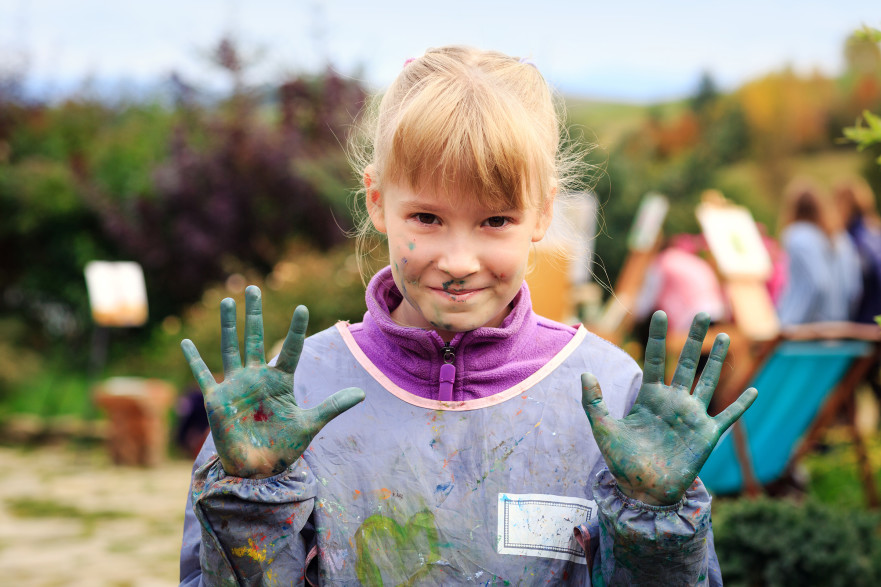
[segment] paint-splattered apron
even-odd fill
[[[555,584],[590,585],[588,561],[572,530],[582,525],[582,542],[593,540],[589,548],[596,552],[599,532],[593,485],[604,464],[581,405],[580,375],[588,370],[599,378],[610,413],[620,419],[633,403],[642,378],[637,365],[618,348],[583,330],[543,369],[513,389],[482,399],[444,404],[412,395],[386,379],[358,348],[344,323],[308,338],[294,378],[298,405],[311,408],[339,389],[356,386],[366,391],[366,401],[332,421],[318,434],[292,473],[257,482],[225,478],[217,463],[204,467],[193,484],[204,533],[201,546],[205,582],[223,583],[233,569],[241,583],[286,584],[303,582],[304,569],[315,557],[322,583],[348,585],[508,585]],[[612,557],[611,547],[596,556]],[[700,559],[705,559],[706,545],[701,543]],[[209,439],[203,461],[213,448]]]

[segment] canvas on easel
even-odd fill
[[[124,261],[118,262],[92,261],[85,266],[85,275],[87,288],[93,319],[97,325],[104,327],[123,327],[140,326],[147,322],[148,314],[147,295],[143,271],[139,263]]]
[[[637,299],[642,289],[645,276],[657,252],[661,236],[663,224],[669,209],[669,201],[665,196],[656,192],[647,192],[641,201],[628,234],[627,241],[629,251],[615,284],[613,295],[608,301],[600,319],[590,328],[600,336],[618,344],[633,322],[633,314]]]
[[[771,260],[754,220],[748,209],[728,202],[718,192],[710,191],[704,194],[703,202],[696,208],[696,214],[711,253],[723,279],[723,285],[730,302],[735,323],[740,331],[750,340],[757,341],[771,340],[779,334],[780,326],[776,311],[765,284],[772,271]]]

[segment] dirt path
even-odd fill
[[[179,555],[185,500],[189,481],[191,462],[171,461],[152,469],[113,467],[103,450],[66,447],[61,446],[29,449],[0,447],[0,584],[23,586],[168,586],[177,584]]]

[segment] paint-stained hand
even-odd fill
[[[717,336],[705,367],[692,394],[691,389],[710,319],[704,312],[696,316],[680,356],[671,384],[665,385],[666,336],[667,318],[663,311],[653,314],[646,350],[642,385],[634,405],[626,417],[618,420],[611,417],[604,402],[598,381],[591,373],[582,374],[582,402],[595,438],[611,472],[626,495],[651,505],[668,505],[678,502],[692,483],[724,431],[741,416],[757,397],[757,390],[748,388],[739,398],[715,418],[707,415],[707,408],[717,384],[729,342],[728,336],[723,334]]]
[[[304,410],[296,405],[293,392],[294,373],[302,350],[308,319],[308,310],[303,306],[297,307],[276,365],[268,366],[265,359],[261,291],[255,286],[249,286],[246,291],[245,352],[243,365],[238,343],[235,302],[228,297],[221,304],[222,351],[224,370],[224,381],[218,384],[190,340],[182,340],[183,352],[203,393],[212,434],[222,466],[229,475],[246,478],[263,478],[282,472],[302,455],[318,431],[332,419],[363,400],[365,392],[355,387],[339,391],[315,408]]]

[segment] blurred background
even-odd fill
[[[877,3],[867,0],[712,3],[670,2],[446,2],[429,5],[395,0],[221,1],[111,3],[94,0],[0,0],[0,468],[0,573],[16,585],[174,585],[191,457],[205,430],[191,376],[178,347],[181,338],[192,338],[211,369],[221,371],[218,320],[220,299],[232,295],[243,312],[243,289],[252,282],[263,288],[267,348],[284,336],[295,304],[310,307],[310,333],[364,314],[363,287],[348,230],[358,181],[346,158],[346,141],[367,96],[391,82],[406,59],[436,45],[462,43],[528,57],[562,94],[571,132],[595,146],[584,157],[594,170],[584,178],[601,213],[593,248],[594,293],[581,297],[580,319],[588,321],[609,298],[632,251],[626,241],[644,194],[657,191],[669,199],[664,235],[700,235],[695,209],[711,188],[747,210],[772,242],[781,236],[783,195],[794,178],[806,177],[826,193],[841,181],[859,180],[881,194],[881,147],[870,134],[847,139],[843,129],[866,124],[865,112],[881,113],[881,45],[869,27],[881,28]],[[881,579],[881,522],[864,498],[850,436],[833,422],[802,462],[796,498],[770,500],[727,497],[716,504],[717,547],[730,584],[872,584]],[[137,262],[148,312],[126,321],[101,318],[83,272],[91,261]],[[870,408],[863,429],[872,474],[881,482],[881,441]],[[635,324],[618,342],[641,341]]]

